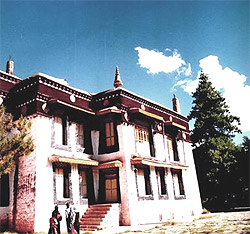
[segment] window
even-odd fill
[[[55,133],[55,143],[58,145],[67,145],[68,141],[68,137],[67,124],[67,118],[65,117],[60,117],[56,116],[55,119],[55,123],[54,127]]]
[[[81,147],[83,148],[84,146],[84,125],[82,124],[77,124],[77,144]]]
[[[87,198],[87,184],[86,171],[82,170],[80,171],[79,172],[79,184],[80,194],[81,198]]]
[[[116,124],[114,121],[110,120],[106,121],[104,121],[102,125],[101,125],[99,141],[99,154],[108,153],[119,151],[119,147],[117,131]]]
[[[140,142],[141,143],[145,142],[149,142],[149,136],[148,129],[143,127],[138,127],[137,125],[136,130],[136,142]]]
[[[186,198],[185,197],[184,184],[183,185],[182,171],[180,170],[172,170],[173,183],[174,187],[175,198],[178,199]]]
[[[141,168],[137,169],[137,185],[138,193],[139,197],[147,196],[148,195],[152,195],[151,185],[150,176],[150,168],[148,167],[144,167],[146,168]]]
[[[106,145],[107,147],[114,146],[115,144],[114,129],[114,124],[111,120],[110,122],[106,122],[105,128],[106,134]]]
[[[137,126],[135,127],[136,141],[136,149],[137,153],[143,156],[152,156],[154,155],[154,151],[153,147],[152,136],[148,133],[150,133],[148,128],[147,127]]]
[[[179,161],[179,157],[177,149],[177,145],[176,140],[175,138],[168,137],[167,140],[167,145],[169,153],[170,159],[170,161]]]
[[[68,167],[65,167],[61,168],[55,168],[56,184],[56,191],[57,199],[60,200],[64,199],[65,198],[69,198],[70,196],[70,191],[69,187],[70,187],[69,183],[70,169]]]
[[[9,206],[10,196],[9,179],[9,174],[3,174],[0,179],[0,207],[4,207]]]
[[[159,194],[161,196],[163,196],[167,195],[167,190],[165,177],[166,173],[165,172],[165,168],[157,168],[156,170],[158,182]]]

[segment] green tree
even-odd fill
[[[225,199],[225,194],[231,189],[227,181],[228,177],[236,160],[235,155],[237,148],[232,139],[235,133],[240,133],[238,126],[240,122],[239,118],[230,114],[229,108],[226,104],[225,100],[219,92],[212,85],[208,78],[208,76],[201,72],[197,89],[193,94],[193,104],[192,109],[188,117],[190,121],[191,119],[195,119],[194,128],[191,136],[194,148],[193,152],[196,165],[202,200],[208,208],[219,208],[218,204],[222,205]]]
[[[230,181],[234,181],[232,182],[237,186],[233,186],[233,190],[231,196],[230,195],[231,203],[232,203],[236,206],[240,207],[245,206],[249,207],[249,161],[250,153],[249,149],[250,145],[250,139],[244,135],[243,139],[243,143],[238,147],[239,149],[237,153],[236,154],[236,159],[237,161],[234,166],[231,176]]]
[[[32,138],[29,134],[31,126],[31,122],[26,119],[23,116],[16,120],[14,120],[12,115],[6,112],[4,107],[2,104],[0,107],[0,175],[8,173],[12,171],[15,167],[15,163],[20,156],[27,155],[33,151],[34,146]]]

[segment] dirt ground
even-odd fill
[[[190,222],[178,222],[170,221],[162,225],[158,225],[152,228],[145,230],[127,230],[123,232],[116,232],[116,234],[135,234],[133,233],[139,234],[143,233],[164,234],[194,234],[198,233],[215,234],[222,233],[245,234],[250,234],[250,211],[246,211],[244,212],[237,212],[219,213],[215,213],[205,214],[198,218]]]

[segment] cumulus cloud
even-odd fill
[[[170,55],[166,55],[162,52],[154,50],[149,50],[145,48],[137,47],[135,49],[138,53],[138,63],[142,68],[146,68],[148,73],[153,74],[157,74],[161,72],[166,73],[178,72],[178,75],[182,74],[186,76],[187,76],[191,75],[192,71],[191,70],[191,65],[189,62],[188,66],[185,61],[184,61],[179,53],[175,50],[173,51],[169,49],[166,49],[165,52],[170,53]]]
[[[248,103],[250,100],[250,86],[245,84],[246,80],[247,80],[246,76],[239,73],[235,71],[228,67],[223,68],[219,61],[218,56],[210,55],[200,60],[199,66],[205,74],[208,74],[209,78],[213,85],[216,89],[222,92],[224,98],[225,98],[226,102],[230,109],[231,114],[240,117],[241,121],[241,129],[243,132],[250,131],[250,125],[249,121],[250,117],[250,113],[247,107]],[[198,79],[200,75],[200,71],[197,76],[196,80],[192,80],[188,79],[178,81],[174,87],[179,86],[183,88],[185,92],[190,94],[195,91],[198,85]]]

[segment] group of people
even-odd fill
[[[66,203],[66,207],[65,212],[66,222],[68,234],[79,234],[80,229],[79,222],[79,212],[75,212],[74,209],[73,210],[71,206],[70,208],[70,203]],[[59,211],[58,208],[58,206],[55,206],[55,208],[53,212],[52,211],[52,216],[49,220],[50,226],[48,234],[61,234],[60,227],[60,221],[62,220],[62,216]]]

